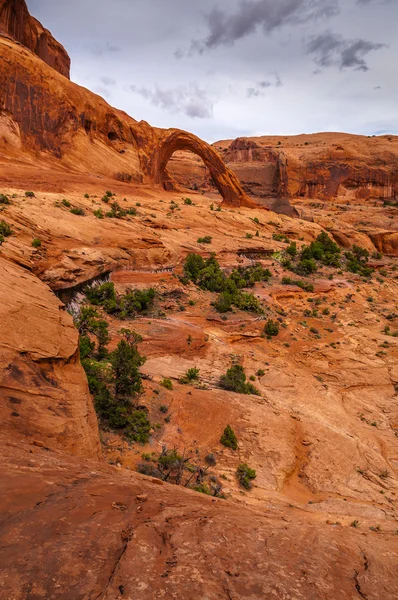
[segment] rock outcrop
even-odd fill
[[[31,16],[27,7],[25,0],[0,0],[0,34],[5,33],[32,51],[46,63],[61,74],[68,78],[70,77],[70,57],[62,45],[52,36],[50,32],[41,25],[41,23]]]
[[[18,265],[0,258],[0,321],[1,325],[0,350],[0,412],[2,428],[18,438],[50,448],[85,457],[100,457],[100,448],[97,421],[89,392],[85,374],[80,364],[78,346],[78,333],[64,307],[47,286],[33,275]]]
[[[261,510],[210,498],[142,476],[95,463],[78,461],[33,447],[21,447],[13,442],[0,443],[3,524],[0,533],[0,558],[2,569],[0,580],[0,597],[15,600],[38,599],[82,600],[90,598],[109,600],[166,598],[176,600],[210,599],[269,600],[274,599],[338,600],[396,598],[398,594],[396,571],[396,535],[392,532],[379,531],[365,532],[341,523],[322,523],[309,511],[272,505]]]
[[[242,189],[237,177],[225,164],[217,152],[210,146],[192,134],[178,130],[165,130],[153,128],[145,122],[137,122],[125,113],[113,108],[98,96],[56,74],[34,55],[24,55],[13,41],[0,37],[0,87],[4,92],[0,107],[0,131],[4,131],[0,144],[6,146],[8,155],[14,148],[15,155],[21,156],[21,149],[27,157],[38,156],[44,161],[57,159],[60,169],[65,167],[100,175],[111,176],[119,180],[162,184],[166,189],[172,187],[166,168],[170,158],[175,151],[185,148],[198,155],[206,163],[226,206],[254,206]]]
[[[241,180],[245,190],[252,195],[261,197],[286,196],[292,199],[301,197],[328,200],[339,197],[356,200],[374,199],[395,200],[398,196],[398,138],[393,136],[383,136],[378,138],[333,133],[302,136],[280,137],[240,138],[231,142],[219,142],[215,144],[221,153],[227,165],[231,167]]]

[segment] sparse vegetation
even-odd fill
[[[172,381],[168,378],[163,378],[163,379],[160,384],[163,387],[169,390],[173,390],[173,385]]]
[[[237,438],[233,430],[230,425],[227,425],[220,440],[221,444],[233,450],[237,450],[238,446],[238,443]]]
[[[10,201],[9,199],[6,195],[2,194],[0,194],[0,204],[4,205],[8,205],[12,203]]]
[[[4,220],[0,220],[0,246],[4,243],[5,239],[6,238],[12,235],[13,231],[11,227]]]
[[[237,468],[236,475],[238,480],[241,486],[248,490],[252,489],[252,482],[256,477],[256,471],[248,466],[245,462],[244,464],[239,465],[238,470]]]
[[[198,238],[197,242],[200,244],[211,244],[212,242],[212,237],[210,236],[204,236],[206,237]]]
[[[234,365],[229,369],[225,375],[221,376],[220,381],[220,387],[225,390],[232,391],[238,393],[250,395],[260,395],[259,391],[250,383],[246,383],[246,375],[242,366],[240,365]]]
[[[184,376],[179,379],[180,383],[185,384],[191,384],[197,382],[199,379],[199,375],[200,371],[198,368],[194,367],[189,369],[188,369]]]
[[[25,197],[30,198],[35,197],[35,193],[32,191],[26,191],[25,193]]]
[[[32,247],[38,249],[36,248],[40,248],[42,244],[41,240],[37,238],[34,238],[32,242]]]
[[[80,216],[85,216],[85,212],[82,208],[78,207],[74,207],[72,208],[71,208],[70,212],[75,215]]]
[[[269,319],[266,323],[264,327],[264,332],[269,338],[278,336],[279,334],[279,330],[280,330],[278,322],[271,319]]]

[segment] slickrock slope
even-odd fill
[[[267,211],[253,204],[222,160],[223,144],[214,149],[187,132],[154,129],[109,106],[104,100],[66,80],[31,52],[8,37],[0,37],[0,89],[6,89],[0,111],[0,401],[0,488],[0,597],[9,600],[150,600],[159,598],[223,600],[381,600],[398,598],[398,284],[396,206],[385,206],[382,200],[353,192],[333,199],[286,198],[296,212],[296,218]],[[78,333],[60,296],[75,316],[84,301],[83,289],[96,277],[113,282],[118,299],[129,290],[155,288],[153,306],[136,316],[95,307],[109,325],[109,353],[114,350],[128,328],[142,335],[137,350],[145,357],[143,391],[135,401],[151,424],[145,443],[131,442],[102,418],[100,431],[78,351]],[[236,308],[220,314],[213,305],[219,296],[182,278],[185,257],[194,251],[207,259],[214,252],[224,272],[259,264],[271,274],[248,289],[264,313]],[[369,251],[372,277],[349,271],[343,254],[337,266],[318,262],[314,274],[296,276],[285,260],[310,243],[326,230],[346,250],[357,244]],[[165,445],[189,456],[189,474],[205,473],[224,495],[224,500],[138,474],[137,469],[156,474],[156,460]],[[205,163],[222,193],[178,190],[176,181],[186,182],[196,168],[195,157],[186,172],[178,152],[188,148]],[[238,143],[229,148],[230,158],[272,169],[280,150]],[[233,364],[241,364],[258,392],[249,396],[221,389],[220,378]],[[251,491],[240,485],[235,472],[244,462],[257,472]],[[220,438],[228,423],[237,434],[236,450],[221,445]],[[269,318],[279,326],[279,335],[266,337],[264,328]],[[198,380],[187,384],[180,379],[190,369],[199,368]]]
[[[271,600],[275,599],[314,600],[392,599],[398,597],[398,582],[396,576],[397,536],[392,533],[365,532],[352,528],[318,522],[318,517],[300,509],[282,508],[270,502],[255,509],[205,497],[155,480],[95,463],[73,460],[32,446],[23,448],[9,441],[0,443],[2,501],[0,595],[8,600],[47,599],[80,600],[96,599],[111,600],[164,598],[178,600],[204,599],[215,600]]]
[[[28,48],[38,56],[46,63],[61,74],[68,78],[70,77],[70,58],[63,46],[53,37],[49,31],[42,26],[40,22],[30,15],[25,0],[0,0],[0,32],[6,33],[24,46]]]

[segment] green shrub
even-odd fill
[[[221,444],[234,450],[237,450],[238,446],[238,443],[237,438],[233,430],[230,425],[227,425],[220,440]]]
[[[85,193],[84,196],[84,198],[88,199],[90,197],[89,194]]]
[[[163,379],[160,384],[160,385],[169,390],[173,390],[173,385],[172,381],[168,378],[163,378]]]
[[[233,299],[232,295],[228,292],[222,292],[219,296],[217,301],[214,303],[214,307],[217,311],[221,313],[225,313],[231,310]]]
[[[6,237],[8,237],[12,235],[13,231],[9,225],[3,220],[1,220],[0,223],[0,244],[1,246],[4,242]]]
[[[189,198],[184,198],[184,205],[193,205],[193,201]]]
[[[100,209],[93,211],[93,215],[97,218],[99,219],[103,219],[104,218],[104,214],[102,210]]]
[[[279,335],[279,324],[278,322],[271,319],[269,319],[265,325],[264,328],[264,333],[269,337],[275,337]]]
[[[241,486],[248,490],[252,489],[252,483],[250,482],[256,478],[256,471],[248,466],[246,463],[239,465],[239,466],[236,472],[237,478]]]
[[[68,208],[72,207],[71,206],[71,204],[67,199],[63,199],[61,203],[62,203],[62,205]]]
[[[197,368],[190,368],[182,378],[180,378],[180,383],[185,384],[189,384],[195,382],[199,380],[199,376],[200,370]]]
[[[31,191],[26,191],[25,194],[25,196],[29,198],[34,197],[35,197],[35,193]]]
[[[137,343],[143,339],[137,334],[128,331],[126,338],[120,341],[115,351],[110,356],[110,360],[113,372],[113,377],[115,388],[115,395],[116,399],[128,399],[142,391],[142,383],[139,369],[145,362],[145,358],[138,353]]]
[[[85,212],[82,208],[78,207],[73,207],[75,208],[71,208],[70,212],[75,215],[80,216],[85,216]]]
[[[211,244],[212,242],[212,237],[210,236],[204,236],[206,237],[198,238],[197,243],[204,244]]]
[[[250,383],[246,383],[246,376],[243,367],[240,365],[234,365],[229,369],[225,375],[221,376],[220,381],[220,387],[225,390],[232,391],[237,393],[246,394],[260,395],[257,389]]]
[[[41,247],[42,243],[40,239],[36,238],[34,239],[33,239],[32,243],[32,247],[37,248]]]
[[[318,270],[318,267],[316,262],[315,259],[311,258],[309,259],[304,259],[300,260],[296,267],[293,270],[296,274],[304,276],[307,276],[314,273]]]
[[[0,204],[7,205],[11,204],[9,199],[6,195],[2,194],[0,194]]]
[[[258,376],[256,377],[261,377],[265,375],[265,371],[263,369],[259,369],[256,374]]]

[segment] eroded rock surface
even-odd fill
[[[100,449],[97,422],[88,388],[85,374],[80,364],[78,348],[78,335],[71,318],[49,288],[29,272],[13,263],[0,258],[0,319],[1,327],[0,350],[0,412],[3,429],[22,439],[26,438],[31,442],[35,441],[47,447],[86,457],[100,457]]]
[[[6,33],[33,52],[51,67],[66,77],[70,78],[70,58],[63,46],[53,37],[49,31],[42,26],[40,22],[30,15],[25,0],[0,0],[0,33]]]

